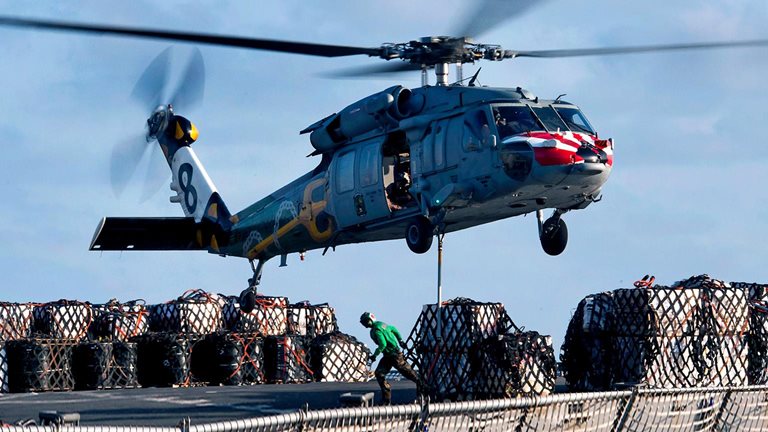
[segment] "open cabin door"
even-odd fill
[[[362,224],[389,216],[390,210],[387,204],[382,177],[382,146],[386,137],[377,137],[338,152],[334,159],[331,172],[332,178],[332,193],[336,219],[340,227],[344,228]]]

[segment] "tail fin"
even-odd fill
[[[172,173],[171,190],[177,193],[170,198],[171,202],[176,202],[180,203],[185,215],[192,218],[199,224],[205,220],[207,225],[215,227],[219,234],[230,231],[232,225],[231,214],[224,203],[210,177],[190,145],[196,140],[198,133],[194,125],[185,118],[174,114],[169,110],[170,115],[166,126],[162,132],[156,135]],[[224,237],[216,236],[210,240],[211,246],[215,249],[217,243],[222,241]]]

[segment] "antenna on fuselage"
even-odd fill
[[[472,77],[468,83],[469,88],[470,87],[474,87],[480,72],[482,68],[480,67],[475,73]]]

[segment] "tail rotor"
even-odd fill
[[[115,196],[120,197],[132,179],[143,159],[148,159],[147,169],[143,176],[143,183],[141,201],[146,201],[160,189],[168,177],[166,169],[155,161],[157,150],[157,134],[162,132],[168,125],[168,118],[173,115],[170,107],[179,107],[185,110],[190,110],[201,103],[204,95],[205,75],[205,67],[202,55],[198,48],[194,48],[189,60],[180,77],[173,93],[169,92],[172,47],[162,51],[146,68],[134,86],[131,97],[146,112],[151,113],[145,125],[145,132],[141,135],[135,135],[116,143],[113,148],[110,163],[110,178]]]

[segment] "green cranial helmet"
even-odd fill
[[[375,318],[373,314],[369,312],[365,312],[361,315],[360,320],[361,323],[372,322],[376,319]]]

